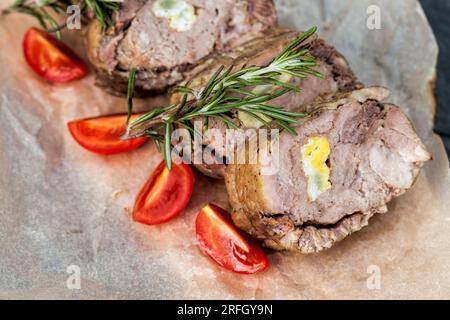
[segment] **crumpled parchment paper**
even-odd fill
[[[227,198],[223,184],[196,174],[195,193],[184,214],[163,226],[149,227],[133,222],[129,215],[135,196],[161,158],[151,143],[129,154],[104,157],[87,152],[76,144],[66,128],[66,122],[73,119],[125,111],[125,100],[110,96],[94,86],[93,76],[69,85],[48,85],[32,73],[22,57],[21,40],[26,29],[36,22],[22,15],[9,15],[0,22],[0,298],[149,298],[154,299],[197,298],[315,299],[340,298],[450,298],[450,198],[449,165],[441,140],[431,132],[436,103],[433,91],[437,45],[418,1],[363,0],[355,1],[331,0],[279,0],[277,4],[281,24],[301,29],[318,24],[320,34],[345,54],[354,70],[364,83],[386,85],[394,91],[390,101],[399,104],[411,118],[435,160],[426,165],[414,187],[406,194],[389,204],[389,213],[375,216],[368,227],[348,238],[330,250],[311,256],[292,253],[269,253],[271,266],[266,272],[251,276],[237,275],[221,268],[200,252],[196,244],[194,222],[198,209],[211,200],[227,208]],[[369,30],[366,25],[367,6],[377,4],[381,10],[382,30]],[[74,267],[79,269],[81,277],[80,289],[69,289],[66,285]],[[160,98],[139,102],[141,108],[165,102]],[[70,34],[65,37],[75,46],[76,35]]]

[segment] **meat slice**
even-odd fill
[[[152,92],[160,92],[185,79],[185,73],[194,67],[200,59],[215,52],[227,50],[257,36],[262,31],[277,24],[275,7],[272,0],[223,0],[219,1],[199,0],[129,0],[124,2],[121,8],[114,16],[114,24],[103,33],[98,22],[94,20],[89,24],[87,39],[89,58],[98,71],[97,83],[112,93],[126,94],[129,71],[133,68],[137,69],[136,93],[142,95]]]
[[[302,120],[296,128],[297,136],[284,132],[280,134],[279,150],[271,150],[273,163],[278,164],[276,174],[264,175],[261,161],[256,164],[231,164],[226,168],[225,181],[233,210],[232,217],[237,226],[263,242],[267,246],[277,250],[287,249],[304,253],[313,253],[329,248],[352,233],[363,228],[374,214],[387,211],[387,203],[411,187],[424,163],[430,159],[430,155],[420,140],[406,116],[397,106],[379,102],[388,96],[387,88],[373,87],[346,93],[341,93],[320,98],[307,108],[311,116]],[[259,153],[268,150],[260,147]],[[240,152],[248,152],[247,146]],[[276,163],[276,151],[280,157]]]
[[[302,80],[292,79],[288,82],[302,88],[302,92],[292,92],[273,100],[270,104],[283,106],[287,110],[291,110],[300,112],[305,110],[305,106],[321,95],[338,91],[344,92],[361,88],[362,84],[358,82],[344,57],[333,47],[320,38],[314,37],[308,44],[311,54],[317,58],[317,69],[326,77],[322,79],[312,76]],[[221,65],[226,66],[234,65],[236,69],[246,65],[266,66],[293,40],[299,36],[301,32],[283,28],[276,28],[264,31],[264,35],[254,39],[230,51],[205,58],[192,70],[188,73],[186,82],[189,82],[189,87],[199,90]],[[219,151],[215,154],[217,163],[209,165],[204,163],[195,165],[198,170],[211,177],[222,179],[225,171],[225,165],[221,164],[225,162],[223,153]],[[214,128],[219,129],[225,134],[225,125],[217,119],[209,118],[208,129]],[[217,150],[221,148],[214,148],[214,142],[204,138],[203,144]],[[173,103],[179,102],[181,95],[177,93],[171,97]],[[236,122],[243,126],[246,126],[237,119]]]
[[[293,92],[278,98],[270,103],[282,106],[289,110],[301,111],[302,107],[314,101],[316,97],[323,94],[340,91],[345,92],[362,88],[362,84],[357,79],[343,55],[338,52],[334,47],[328,44],[322,39],[314,37],[307,44],[311,53],[317,60],[316,70],[321,72],[325,76],[325,80],[312,76],[305,79],[292,79],[288,82],[302,88],[302,92]],[[226,67],[231,65],[235,66],[235,70],[240,68],[244,65],[266,66],[292,41],[300,36],[302,32],[283,28],[274,28],[263,32],[262,36],[255,38],[227,52],[207,57],[200,61],[198,65],[185,75],[191,89],[199,89],[206,84],[215,71],[222,65]],[[180,95],[175,95],[172,100],[176,101],[180,100]]]

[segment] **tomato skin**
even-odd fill
[[[128,152],[137,148],[143,144],[148,140],[146,137],[137,138],[126,140],[121,140],[120,138],[126,131],[126,124],[127,114],[120,114],[118,115],[114,115],[89,118],[72,121],[67,124],[69,131],[75,140],[84,148],[97,154],[108,155]],[[132,119],[138,116],[140,115],[133,115]]]
[[[66,83],[83,77],[88,73],[88,69],[85,63],[67,46],[62,42],[46,32],[33,27],[26,32],[23,41],[23,50],[25,58],[30,67],[40,76],[50,82],[59,83]]]
[[[133,219],[138,222],[149,225],[161,224],[174,218],[180,214],[186,206],[190,199],[193,191],[194,181],[194,176],[191,167],[185,163],[178,164],[172,163],[172,168],[169,172],[163,160],[153,172],[148,180],[139,193],[136,199],[133,211]]]
[[[216,263],[229,270],[237,273],[252,274],[265,270],[269,264],[264,252],[257,242],[241,231],[236,229],[228,212],[221,208],[213,204],[208,204],[200,210],[196,220],[196,232],[199,245],[202,251],[213,259]]]

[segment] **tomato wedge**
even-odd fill
[[[88,69],[84,62],[65,44],[46,32],[33,27],[27,31],[23,40],[23,50],[25,58],[30,67],[39,75],[48,81],[58,83],[63,83],[78,79],[86,75],[88,71]]]
[[[127,114],[121,114],[119,115],[114,115],[90,118],[68,122],[68,129],[75,140],[84,148],[95,153],[106,155],[121,153],[127,152],[137,148],[147,141],[146,137],[137,138],[126,140],[121,140],[120,138],[126,131],[126,124]],[[132,119],[140,115],[133,115],[131,119]]]
[[[154,171],[139,193],[134,206],[133,215],[134,220],[141,223],[151,225],[160,224],[169,221],[178,215],[186,206],[191,197],[194,184],[194,176],[192,170],[189,165],[183,163],[179,164],[172,163],[172,170],[168,170],[163,160]]]
[[[197,217],[196,222],[196,231],[197,237],[201,250],[209,256],[216,262],[227,269],[238,273],[251,274],[265,270],[270,265],[263,251],[257,242],[241,231],[235,228],[228,212],[221,208],[213,204],[209,204],[202,208]]]

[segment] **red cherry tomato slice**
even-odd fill
[[[95,153],[106,155],[121,153],[127,152],[137,148],[147,141],[146,137],[137,138],[126,140],[121,140],[120,138],[126,131],[126,124],[127,114],[122,114],[120,115],[114,115],[76,120],[68,123],[68,129],[75,140],[84,148]],[[138,116],[140,115],[133,115],[132,119]]]
[[[235,228],[228,212],[221,208],[213,204],[209,204],[202,208],[197,217],[196,222],[196,231],[197,237],[201,250],[209,256],[216,262],[227,269],[238,273],[251,274],[265,270],[269,266],[269,262],[259,244],[241,231]]]
[[[67,82],[81,78],[87,74],[88,69],[82,60],[67,46],[62,42],[46,32],[35,28],[30,28],[26,33],[23,42],[23,49],[25,58],[30,67],[39,75],[50,82],[61,83]]]
[[[152,225],[164,223],[176,217],[186,206],[191,197],[194,184],[194,176],[192,170],[189,165],[183,163],[179,164],[172,163],[172,170],[168,170],[164,161],[157,167],[141,190],[135,202],[133,213],[133,219],[144,224]]]

